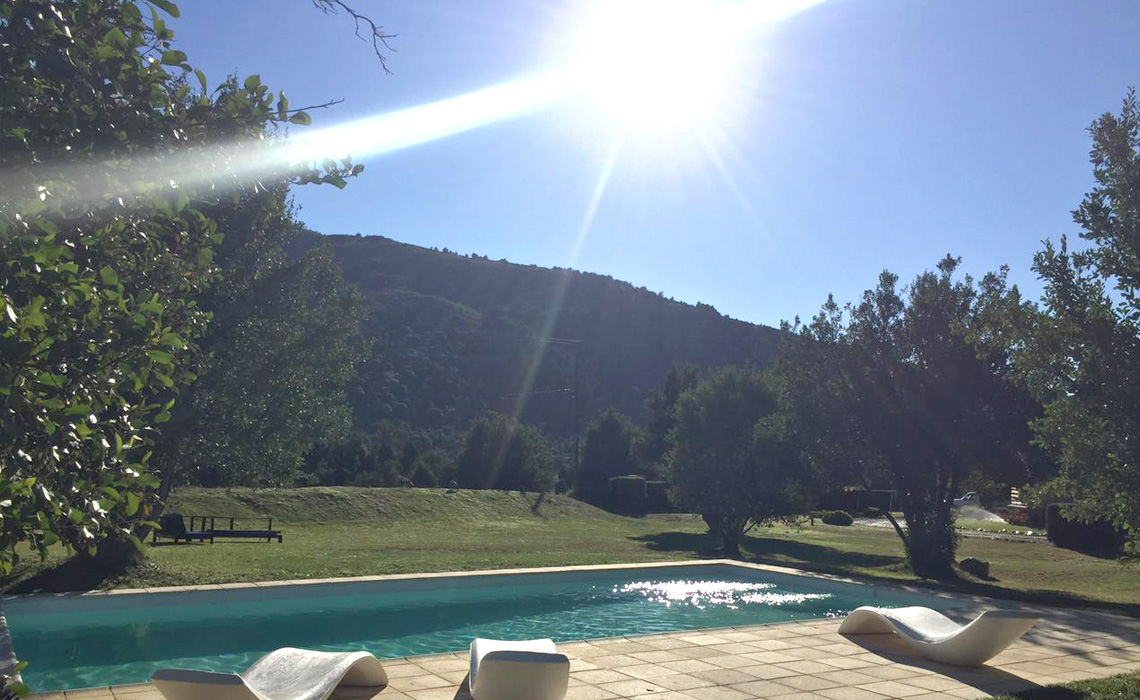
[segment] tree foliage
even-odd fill
[[[680,395],[676,405],[676,424],[670,436],[672,446],[668,467],[676,504],[701,514],[727,554],[738,555],[741,540],[747,527],[807,512],[809,484],[787,432],[785,415],[780,406],[778,389],[771,376],[747,368],[732,367],[723,369]]]
[[[653,475],[663,472],[669,449],[669,435],[675,425],[675,407],[680,395],[700,382],[700,372],[697,367],[690,365],[683,367],[674,366],[668,371],[662,384],[649,395],[645,402],[646,416],[645,436],[639,447],[640,457],[648,472]]]
[[[1093,143],[1091,158],[1096,185],[1072,214],[1086,246],[1072,251],[1063,237],[1058,247],[1047,240],[1044,249],[1036,255],[1033,268],[1046,284],[1041,313],[1031,310],[1013,317],[1017,320],[1007,332],[1013,337],[1019,377],[1046,403],[1045,414],[1032,425],[1041,443],[1057,456],[1060,468],[1059,490],[1075,501],[1072,514],[1086,520],[1104,517],[1129,533],[1131,546],[1140,550],[1140,109],[1134,89],[1129,91],[1119,114],[1104,114],[1089,127]]]
[[[130,521],[144,514],[156,479],[147,471],[158,426],[168,419],[179,388],[194,381],[196,344],[210,319],[194,300],[217,278],[212,254],[221,237],[215,214],[264,189],[228,163],[272,152],[274,124],[309,121],[253,77],[207,95],[205,78],[188,65],[185,54],[174,48],[162,16],[179,14],[173,3],[84,0],[54,4],[45,0],[17,0],[0,6],[0,239],[0,569],[11,566],[16,542],[27,541],[40,550],[58,540],[89,552],[107,535],[127,535]],[[329,182],[339,185],[359,168],[329,162],[322,171],[301,165],[265,176],[268,182]],[[202,89],[193,89],[186,76],[196,78]]]
[[[553,488],[557,470],[545,438],[533,427],[519,423],[502,414],[491,414],[473,423],[458,459],[457,474],[458,485],[463,488],[532,491],[545,491]]]
[[[319,444],[307,454],[300,484],[368,486],[384,487],[399,486],[436,487],[451,485],[455,477],[455,446],[446,434],[431,430],[413,429],[406,424],[394,421],[381,421],[369,431],[355,431],[344,440]]]
[[[363,312],[358,292],[344,283],[342,273],[326,245],[313,246],[298,258],[288,250],[301,232],[280,191],[245,202],[240,210],[220,220],[220,230],[226,233],[215,260],[221,277],[199,300],[199,307],[212,313],[211,322],[199,344],[201,349],[197,381],[180,396],[152,461],[163,483],[164,494],[175,484],[220,485],[289,485],[299,476],[305,453],[319,441],[328,443],[345,437],[352,423],[345,390],[366,350],[358,332]]]
[[[780,370],[796,412],[795,427],[806,454],[831,470],[835,485],[889,483],[900,495],[905,527],[887,514],[906,546],[909,565],[919,576],[951,578],[957,540],[951,504],[967,474],[979,469],[1002,476],[1009,483],[1022,483],[1044,457],[1031,446],[1027,419],[1037,408],[1030,398],[1009,382],[1009,350],[985,329],[992,299],[1006,299],[1004,272],[990,275],[983,281],[981,295],[971,278],[953,279],[960,260],[947,256],[934,272],[921,273],[905,290],[898,290],[896,274],[882,272],[877,288],[866,291],[859,302],[841,309],[831,298],[810,324],[796,328]]]
[[[611,408],[603,412],[591,425],[586,433],[579,471],[574,482],[577,488],[596,489],[604,488],[611,477],[636,474],[642,472],[635,452],[638,439],[638,431],[628,417]]]

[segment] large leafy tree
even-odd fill
[[[1140,109],[1134,89],[1129,91],[1119,114],[1105,114],[1092,124],[1092,161],[1096,184],[1073,214],[1085,246],[1072,251],[1063,237],[1058,247],[1048,241],[1035,259],[1033,268],[1046,284],[1041,313],[1020,314],[1021,341],[1014,344],[1019,375],[1046,404],[1045,415],[1033,423],[1038,439],[1057,456],[1060,469],[1059,487],[1075,501],[1070,510],[1081,519],[1106,518],[1129,533],[1130,547],[1140,550]]]
[[[663,467],[669,451],[669,435],[675,425],[675,407],[680,395],[700,382],[700,373],[697,367],[690,365],[683,367],[675,366],[671,368],[660,386],[651,393],[645,402],[646,420],[645,436],[639,445],[639,455],[647,470],[652,473],[663,471]]]
[[[778,388],[771,376],[745,368],[728,367],[682,393],[676,404],[676,424],[670,435],[672,448],[669,454],[668,471],[676,503],[700,513],[726,554],[739,556],[741,539],[748,528],[806,512],[810,485],[793,444],[788,438],[785,415],[781,408]]]
[[[613,477],[640,473],[640,466],[635,453],[638,431],[628,417],[611,408],[603,412],[591,425],[587,431],[583,448],[581,465],[575,481],[576,488],[597,489],[605,487],[609,478]]]
[[[208,325],[208,315],[195,301],[218,276],[213,253],[223,235],[218,223],[224,211],[240,209],[286,182],[331,182],[342,186],[352,166],[329,163],[324,170],[285,165],[274,153],[275,124],[309,121],[305,113],[290,111],[284,96],[271,93],[256,76],[207,93],[204,75],[192,71],[161,18],[179,11],[169,1],[83,0],[54,4],[45,0],[17,0],[0,6],[0,231],[0,569],[12,566],[16,543],[26,541],[41,551],[57,540],[91,553],[105,536],[129,536],[130,522],[144,514],[157,481],[149,472],[149,455],[160,425],[169,418],[179,388],[194,381],[196,345]],[[234,165],[280,166],[259,172],[261,182]],[[186,76],[197,77],[201,90],[192,87]]]
[[[299,473],[305,454],[318,440],[328,442],[344,438],[352,419],[344,391],[365,349],[358,335],[363,309],[358,292],[344,283],[341,269],[325,245],[317,245],[299,256],[288,251],[304,233],[292,217],[281,190],[219,221],[225,236],[215,259],[222,278],[199,299],[200,307],[212,313],[211,323],[199,344],[201,352],[197,381],[181,395],[152,460],[162,482],[163,497],[175,484],[190,483],[210,486],[236,484],[269,485],[291,484]]]
[[[489,414],[473,424],[458,458],[457,475],[458,485],[464,488],[534,491],[545,491],[553,488],[557,470],[548,445],[542,434],[534,428],[517,422],[502,414]]]
[[[966,475],[982,469],[1009,482],[1022,483],[1043,458],[1030,444],[1028,421],[1037,408],[1032,400],[1008,381],[1010,366],[1007,348],[985,328],[992,302],[1006,299],[1004,272],[987,276],[979,289],[969,277],[957,281],[953,276],[960,260],[947,256],[934,271],[922,273],[903,291],[898,288],[896,275],[883,271],[878,285],[843,310],[831,298],[810,324],[794,329],[780,370],[794,415],[795,431],[804,453],[830,470],[835,486],[888,484],[899,492],[904,519],[902,525],[888,514],[907,551],[909,566],[921,577],[952,578],[957,539],[951,506]]]

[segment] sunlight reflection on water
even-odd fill
[[[702,609],[712,605],[736,609],[742,604],[763,605],[771,606],[803,603],[810,600],[827,600],[831,594],[813,593],[784,593],[771,591],[777,584],[760,582],[700,581],[676,580],[664,582],[648,581],[630,582],[613,588],[614,594],[629,594],[640,595],[647,601],[668,605],[684,603]]]

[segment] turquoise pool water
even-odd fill
[[[161,666],[239,672],[265,653],[282,645],[327,650],[369,650],[380,658],[463,650],[475,636],[505,639],[551,637],[559,641],[841,616],[860,605],[922,605],[944,608],[954,604],[944,599],[861,585],[842,584],[727,565],[702,565],[629,569],[292,586],[215,591],[90,597],[18,598],[2,602],[18,658],[30,662],[24,679],[35,692],[146,681]]]

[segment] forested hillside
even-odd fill
[[[348,281],[359,285],[369,312],[364,332],[375,343],[372,358],[363,365],[352,399],[357,426],[366,429],[380,419],[399,419],[419,428],[462,426],[488,409],[513,414],[553,435],[569,435],[573,429],[573,388],[575,384],[575,352],[578,357],[579,414],[583,424],[609,405],[638,419],[644,412],[644,398],[659,384],[671,366],[693,364],[705,369],[731,364],[766,365],[777,349],[777,330],[727,318],[708,305],[688,305],[608,277],[569,270],[541,268],[422,248],[378,236],[328,236]],[[541,337],[579,341],[575,344],[543,343]]]

